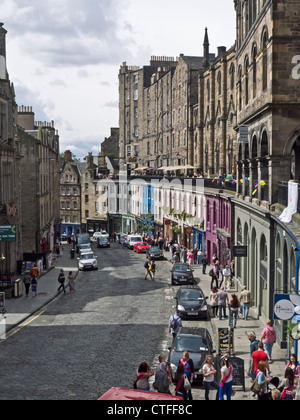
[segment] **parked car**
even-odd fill
[[[84,245],[89,245],[90,247],[90,235],[86,233],[82,234],[77,234],[76,237],[76,248],[77,252],[79,252],[79,248],[83,246]]]
[[[81,253],[88,252],[92,252],[91,245],[89,242],[88,244],[86,243],[84,244],[79,244],[78,247],[78,252]]]
[[[93,240],[95,241],[99,240],[97,239],[103,234],[100,232],[94,232],[93,236],[92,237]]]
[[[149,244],[148,244],[145,242],[139,242],[134,245],[134,251],[138,253],[146,253],[149,248]]]
[[[195,281],[193,273],[194,270],[188,265],[190,264],[182,263],[175,263],[172,268],[171,273],[171,285],[176,285],[195,284]]]
[[[110,248],[110,241],[108,237],[106,236],[99,236],[97,240],[97,247],[99,248],[103,247],[107,247]]]
[[[208,354],[212,354],[216,352],[213,348],[213,344],[211,336],[208,330],[204,328],[199,328],[181,327],[172,345],[169,349],[168,362],[171,363],[174,373],[176,373],[179,362],[182,357],[183,351],[188,351],[190,357],[193,361],[195,370],[194,382],[203,383],[203,366],[205,363],[205,359]]]
[[[164,259],[164,254],[162,250],[158,247],[153,246],[148,249],[147,254],[151,259]]]
[[[187,285],[181,287],[178,291],[175,298],[177,301],[177,309],[181,318],[190,318],[192,319],[197,318],[201,318],[208,319],[208,309],[206,300],[209,299],[204,294],[201,288],[194,286]]]
[[[98,269],[97,256],[94,255],[93,252],[85,252],[87,253],[82,253],[80,257],[78,259],[78,263],[79,271],[88,270],[96,270]]]
[[[142,237],[139,235],[128,235],[127,238],[127,247],[132,250],[134,249],[134,245],[139,242],[142,242]]]

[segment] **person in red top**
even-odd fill
[[[266,368],[268,372],[269,376],[271,374],[269,364],[267,352],[266,354],[263,349],[264,347],[262,342],[259,342],[258,346],[258,350],[253,352],[252,355],[251,363],[250,372],[257,371],[257,368],[260,361],[265,361],[266,363]]]

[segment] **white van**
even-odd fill
[[[132,250],[134,249],[134,245],[139,242],[143,242],[142,237],[139,235],[128,235],[127,238],[127,247]]]

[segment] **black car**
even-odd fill
[[[174,285],[183,285],[188,284],[192,285],[195,284],[195,281],[193,273],[194,270],[188,265],[190,264],[182,263],[175,263],[172,268],[171,273],[171,284]]]
[[[208,319],[208,309],[206,300],[209,298],[205,297],[202,289],[197,286],[192,286],[186,285],[188,286],[183,286],[179,289],[175,298],[177,301],[177,310],[179,310],[179,314],[181,318],[201,318]]]
[[[98,236],[97,243],[97,247],[99,248],[103,247],[107,247],[110,248],[110,241],[108,237],[104,236],[100,236],[99,238]]]
[[[147,256],[151,258],[152,259],[164,259],[164,254],[162,250],[158,247],[150,247],[147,252]]]
[[[183,353],[183,352],[188,351],[190,359],[193,360],[195,371],[194,382],[203,383],[203,367],[207,355],[215,353],[211,336],[207,329],[203,328],[199,328],[181,327],[172,345],[169,349],[168,363],[170,362],[175,373]]]

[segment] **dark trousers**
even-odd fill
[[[30,283],[28,284],[25,283],[26,296],[30,295],[29,294],[30,288]]]
[[[209,400],[209,393],[210,387],[212,387],[217,390],[216,396],[216,400],[219,400],[219,386],[217,382],[215,381],[210,382],[204,381],[205,391],[205,400]]]
[[[66,292],[65,287],[65,283],[64,282],[60,282],[60,286],[59,286],[58,290],[59,292],[62,287],[63,290],[65,294]]]

